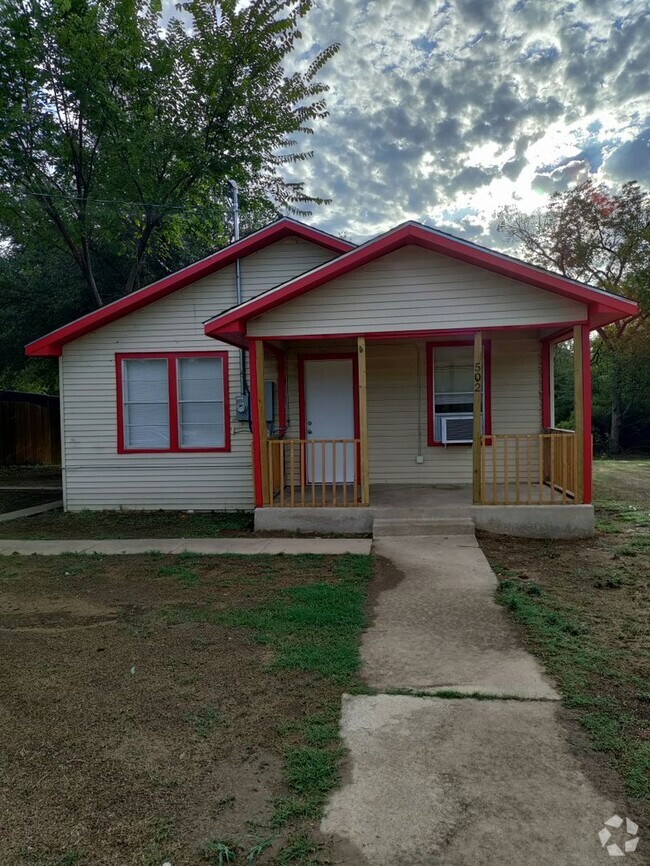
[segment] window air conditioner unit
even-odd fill
[[[471,414],[461,415],[452,415],[441,417],[441,440],[444,445],[451,444],[472,444],[473,438],[473,417]]]

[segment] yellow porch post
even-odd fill
[[[585,443],[584,406],[584,373],[583,364],[584,360],[583,345],[583,326],[577,325],[573,328],[574,342],[574,403],[576,450],[576,466],[575,470],[576,488],[574,492],[574,503],[582,503],[584,499],[584,447]]]
[[[482,499],[481,480],[481,445],[482,427],[481,423],[482,401],[483,375],[482,332],[476,331],[474,341],[473,386],[473,429],[472,458],[473,472],[472,476],[473,504],[480,504]]]
[[[255,340],[255,365],[256,395],[256,405],[252,406],[252,411],[256,413],[256,430],[259,440],[262,492],[263,502],[265,506],[270,504],[268,461],[268,441],[266,416],[265,387],[265,355],[264,344],[262,340]]]
[[[361,461],[361,505],[369,505],[369,475],[368,442],[367,406],[366,371],[366,343],[364,337],[358,337],[357,341],[358,373],[358,394],[359,430]]]

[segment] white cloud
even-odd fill
[[[548,193],[590,175],[619,182],[635,176],[650,183],[650,160],[640,164],[648,152],[648,139],[639,136],[650,123],[650,15],[645,0],[491,0],[438,0],[318,0],[304,27],[304,58],[333,41],[341,42],[341,51],[326,69],[330,118],[318,127],[309,145],[317,153],[313,161],[295,166],[295,176],[307,180],[310,192],[333,197],[333,204],[314,213],[312,222],[360,240],[407,218],[419,219],[494,245],[494,214],[500,206],[513,202],[529,210],[540,205]]]

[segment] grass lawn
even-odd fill
[[[337,726],[342,692],[360,689],[358,640],[365,620],[366,588],[373,560],[360,556],[184,556],[78,556],[0,557],[0,730],[0,795],[2,866],[160,866],[168,860],[176,866],[218,866],[223,863],[304,863],[327,858],[327,843],[318,836],[317,825],[327,794],[338,781],[341,752]]]
[[[530,649],[541,657],[549,671],[556,677],[569,713],[580,721],[596,750],[603,752],[619,772],[638,816],[649,812],[650,787],[650,460],[598,461],[595,466],[595,488],[597,512],[597,537],[578,541],[538,541],[483,535],[480,544],[500,579],[498,598],[522,626],[525,639]]]
[[[234,536],[248,535],[253,529],[253,514],[247,511],[216,512],[138,511],[87,511],[66,513],[57,510],[0,524],[0,538],[23,539],[89,539],[132,538],[180,538]]]

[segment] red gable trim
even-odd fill
[[[234,262],[287,237],[298,237],[312,242],[340,254],[353,249],[353,244],[290,219],[283,218],[197,262],[175,273],[80,318],[27,345],[26,354],[30,356],[60,356],[63,345],[164,297]]]
[[[614,314],[613,319],[634,315],[639,310],[635,303],[527,264],[416,224],[407,223],[311,271],[261,295],[255,299],[216,317],[205,325],[205,334],[216,338],[222,333],[244,332],[246,321],[407,245],[415,245],[462,261],[580,302],[597,306]]]

